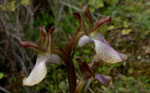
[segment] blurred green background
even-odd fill
[[[150,7],[150,0],[0,0],[0,16],[3,21],[4,26],[0,22],[0,93],[52,93],[60,93],[62,90],[64,93],[68,93],[68,83],[66,74],[66,70],[64,65],[55,65],[49,64],[47,65],[48,73],[45,79],[39,84],[32,87],[26,87],[22,85],[22,81],[23,77],[28,75],[35,63],[36,57],[37,56],[35,52],[28,49],[26,50],[21,47],[20,42],[24,40],[29,40],[39,42],[39,26],[44,25],[47,31],[53,24],[56,28],[54,38],[54,45],[56,48],[56,44],[65,47],[65,46],[70,38],[77,30],[80,25],[79,24],[78,20],[71,14],[75,12],[79,12],[82,14],[81,10],[81,6],[85,3],[89,5],[95,23],[101,18],[107,16],[112,16],[112,21],[110,25],[106,25],[102,28],[102,32],[106,39],[110,44],[113,47],[118,51],[124,53],[128,55],[128,60],[122,63],[112,64],[107,64],[103,63],[99,69],[98,73],[101,73],[112,77],[112,81],[111,85],[107,88],[101,85],[97,82],[92,83],[88,89],[88,93],[150,93]],[[73,60],[77,71],[78,72],[78,76],[82,76],[78,66],[76,58],[80,57],[84,60],[89,63],[95,54],[94,49],[94,44],[90,44],[82,48],[77,48],[76,55]],[[5,27],[5,32],[3,28],[3,27]]]

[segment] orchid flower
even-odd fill
[[[50,31],[49,32],[49,36],[48,34],[44,28],[43,26],[40,27],[40,31],[41,45],[43,46],[40,46],[35,43],[31,41],[25,41],[21,42],[21,45],[25,48],[29,48],[35,50],[38,54],[36,61],[36,63],[29,76],[23,79],[23,85],[28,86],[32,86],[39,83],[39,82],[43,80],[47,73],[46,64],[47,63],[60,64],[61,62],[61,60],[59,56],[55,53],[53,53],[52,42],[53,33],[54,27],[51,27]]]
[[[87,63],[88,62],[83,62],[79,64],[81,70],[84,74],[84,77],[80,79],[80,80],[75,90],[75,93],[83,93],[88,89],[90,85],[93,81],[97,81],[104,86],[107,87],[109,86],[111,81],[111,77],[110,76],[106,76],[102,74],[96,74],[96,75],[93,73],[97,72],[98,69],[100,65],[99,60],[97,60],[97,57],[99,56],[95,56],[90,67],[89,66]]]
[[[79,13],[74,13],[75,16],[79,19],[81,27],[82,27],[82,30],[86,33],[79,39],[78,43],[79,47],[85,46],[87,44],[91,42],[94,42],[95,46],[96,55],[97,55],[105,62],[110,63],[114,63],[121,62],[127,59],[127,55],[117,52],[116,50],[112,48],[104,38],[104,37],[100,31],[102,26],[106,24],[110,23],[111,19],[111,18],[112,17],[108,16],[99,20],[97,24],[94,27],[93,23],[91,13],[90,13],[88,5],[83,5],[83,13],[86,21],[92,29],[89,31],[87,31],[83,20],[82,19]]]
[[[75,93],[83,93],[88,89],[90,85],[93,81],[97,81],[104,86],[107,87],[109,86],[111,81],[111,77],[110,76],[106,76],[102,74],[98,74],[93,78],[94,77],[89,78],[85,78],[85,77],[80,80],[76,88]]]

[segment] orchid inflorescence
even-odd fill
[[[37,58],[36,63],[29,76],[28,77],[23,79],[23,85],[30,86],[32,86],[39,83],[39,82],[43,80],[46,75],[47,72],[46,67],[46,63],[50,62],[56,64],[62,64],[63,60],[65,65],[66,65],[70,90],[71,93],[82,93],[87,89],[91,82],[96,80],[106,87],[108,86],[111,80],[111,76],[106,76],[102,74],[96,74],[97,71],[100,66],[101,61],[103,61],[107,63],[114,63],[121,62],[127,59],[127,55],[118,52],[110,46],[106,40],[105,41],[104,37],[101,32],[100,32],[103,25],[110,23],[112,17],[108,16],[107,16],[101,19],[94,26],[94,24],[91,13],[89,9],[89,6],[85,4],[84,3],[82,7],[83,15],[90,29],[88,30],[82,18],[79,13],[73,13],[73,15],[77,17],[79,19],[81,30],[79,28],[78,30],[68,43],[68,44],[65,51],[63,48],[55,49],[53,47],[53,35],[54,27],[51,27],[51,28],[48,33],[46,31],[42,25],[40,28],[40,33],[41,43],[42,47],[33,42],[29,41],[24,41],[20,44],[22,44],[24,48],[30,48],[34,50],[38,53],[38,57]],[[91,42],[94,42],[95,46],[95,50],[96,54],[92,60],[90,65],[85,62],[79,62],[79,66],[84,75],[79,81],[77,85],[76,84],[76,77],[74,77],[76,73],[75,70],[74,65],[72,61],[73,55],[71,52],[76,50],[76,46],[82,47],[86,45]]]

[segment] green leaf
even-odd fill
[[[4,73],[0,72],[0,78],[1,80],[4,76]]]
[[[89,49],[85,49],[84,52],[85,53],[89,54],[91,51]]]

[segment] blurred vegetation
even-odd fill
[[[102,28],[102,32],[107,40],[115,49],[128,55],[128,59],[126,62],[115,64],[108,64],[102,63],[102,65],[98,72],[112,77],[112,84],[107,88],[103,86],[96,82],[93,83],[88,91],[90,93],[150,93],[150,8],[150,0],[30,0],[11,0],[0,0],[0,15],[4,22],[7,34],[3,30],[3,26],[0,22],[0,88],[0,93],[2,91],[16,93],[58,93],[62,91],[65,93],[68,93],[68,83],[66,75],[66,70],[64,65],[59,66],[50,64],[47,65],[48,69],[48,73],[45,79],[39,84],[33,87],[26,87],[22,86],[22,80],[25,75],[28,75],[32,68],[35,63],[36,55],[34,51],[28,50],[24,50],[20,45],[21,40],[30,40],[38,42],[39,40],[39,26],[44,25],[47,30],[53,25],[56,27],[54,38],[55,48],[57,44],[64,47],[69,39],[77,30],[79,26],[79,21],[71,14],[74,12],[81,12],[81,7],[83,3],[89,4],[95,23],[101,18],[108,15],[112,17],[112,21],[110,25],[107,25]],[[82,75],[79,69],[77,62],[77,58],[80,57],[84,60],[89,63],[94,55],[94,46],[95,45],[91,44],[82,48],[77,48],[77,51],[75,53],[74,63],[78,72],[78,76]],[[13,49],[13,54],[15,57],[15,63],[11,63],[11,58],[9,54],[11,52],[9,48],[8,40],[11,40],[12,45]],[[5,38],[8,34],[9,39]]]

